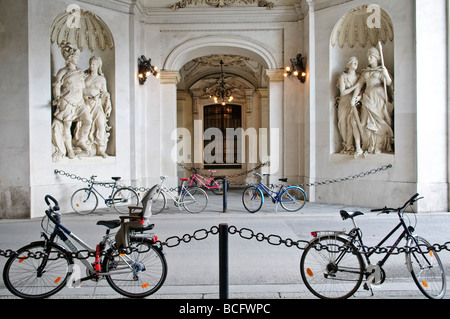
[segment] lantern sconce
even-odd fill
[[[303,57],[300,53],[294,58],[290,59],[291,63],[291,66],[286,66],[284,76],[286,77],[292,75],[296,76],[300,81],[301,83],[305,83],[307,73],[306,72],[306,57]]]
[[[157,78],[159,77],[159,73],[157,71],[158,67],[151,64],[151,59],[146,59],[145,55],[140,55],[142,56],[138,58],[138,76],[140,85],[143,85],[149,76],[152,74]]]

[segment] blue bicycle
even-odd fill
[[[271,189],[260,180],[259,184],[250,186],[245,189],[242,196],[242,202],[247,211],[254,213],[260,210],[264,202],[264,192],[271,198],[273,203],[279,203],[285,210],[293,212],[301,209],[306,203],[307,196],[304,190],[298,186],[288,186],[282,185],[278,191],[278,192]],[[263,178],[266,174],[253,173],[253,175]],[[285,183],[289,180],[286,178],[282,178],[278,180]]]

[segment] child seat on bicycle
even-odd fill
[[[153,196],[156,192],[157,185],[155,185],[145,194],[141,202],[143,206],[128,206],[129,210],[129,216],[119,216],[121,222],[121,226],[115,237],[117,248],[123,248],[128,247],[130,243],[130,231],[142,231],[151,230],[154,226],[154,224],[150,224],[151,210],[152,200]]]

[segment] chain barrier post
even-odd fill
[[[219,226],[219,299],[228,299],[228,224],[222,222]]]
[[[227,195],[228,181],[225,177],[224,179],[223,188],[223,213],[226,213],[227,211]]]

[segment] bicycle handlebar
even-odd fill
[[[44,198],[47,205],[50,206],[50,204],[49,200],[51,200],[54,204],[54,208],[51,210],[59,210],[59,205],[56,199],[50,195],[46,195],[45,198]]]
[[[388,214],[390,212],[396,211],[400,211],[407,207],[408,205],[412,205],[412,204],[420,199],[424,198],[423,197],[419,197],[418,199],[419,193],[417,193],[411,197],[408,201],[406,201],[404,205],[398,208],[390,208],[386,206],[383,208],[376,209],[372,209],[371,212],[379,212]]]
[[[45,211],[46,214],[53,223],[58,224],[60,223],[61,214],[58,212],[60,209],[59,205],[56,199],[50,195],[46,195],[45,198],[44,197],[46,203],[49,207],[49,209]],[[50,201],[52,201],[54,205],[52,208],[51,205]]]

